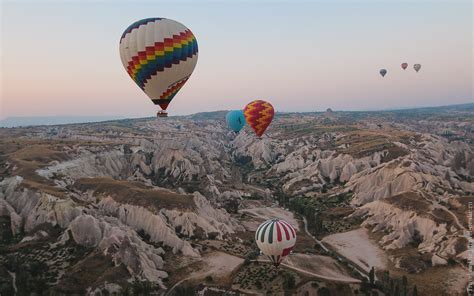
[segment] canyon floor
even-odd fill
[[[247,125],[239,134],[228,131],[224,120],[226,112],[211,112],[179,117],[130,119],[94,123],[8,128],[0,128],[0,295],[372,295],[466,295],[470,278],[468,241],[471,237],[469,221],[474,200],[474,103],[460,106],[367,112],[278,113],[264,136],[258,140]],[[260,223],[274,217],[285,219],[298,230],[295,251],[276,269],[259,252],[254,240],[254,232]]]

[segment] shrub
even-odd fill
[[[330,289],[325,288],[327,287],[323,287],[319,289],[318,290],[317,292],[319,293],[316,295],[321,296],[331,296],[331,294],[329,290]]]

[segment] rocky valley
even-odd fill
[[[0,129],[0,295],[9,295],[361,295],[465,295],[470,279],[469,267],[472,209],[474,198],[474,105],[394,111],[365,112],[278,113],[264,137],[257,139],[248,126],[238,134],[231,132],[224,122],[225,112],[212,112],[179,117],[131,119],[92,123]],[[258,251],[253,234],[261,222],[274,217],[285,219],[297,229],[296,249],[276,270]]]

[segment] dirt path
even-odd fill
[[[281,265],[293,270],[318,278],[331,281],[347,283],[359,283],[362,281],[355,279],[351,279],[353,280],[333,277],[329,277],[322,275],[313,273],[306,270],[304,270],[294,266],[291,266],[285,263],[282,263]]]
[[[211,276],[218,281],[220,278],[224,278],[228,276],[237,268],[244,262],[244,259],[222,252],[214,252],[207,254],[202,258],[205,265],[202,269],[195,272],[175,283],[172,287],[168,289],[164,296],[170,295],[173,290],[184,282],[191,280],[199,280],[203,279],[207,276]]]
[[[240,212],[247,213],[252,215],[263,220],[263,221],[271,219],[276,217],[284,220],[291,224],[296,230],[299,230],[298,223],[294,216],[292,212],[287,211],[279,207],[258,207],[260,208],[244,209],[240,210]],[[256,229],[248,229],[255,232],[258,226],[261,222],[259,222],[252,226]]]
[[[307,227],[307,221],[305,217],[303,217],[304,227],[304,229],[307,235],[311,237],[324,251],[329,252],[329,249],[320,241],[310,233]]]
[[[340,278],[342,277],[333,277],[320,274],[309,271],[296,266],[292,265],[292,263],[288,264],[289,263],[280,263],[280,267],[284,267],[293,270],[297,272],[303,273],[310,276],[320,279],[325,280],[337,282],[348,283],[359,283],[362,281],[348,277]],[[257,262],[269,264],[273,264],[270,260],[266,259],[258,259],[254,260],[250,260],[253,262]]]
[[[15,294],[16,296],[17,292],[16,279],[16,273],[12,272],[11,272],[7,270],[7,271],[10,275],[12,278],[12,283]]]

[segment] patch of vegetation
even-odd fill
[[[177,296],[195,296],[196,294],[196,288],[192,286],[184,285],[180,285],[173,290],[172,295]]]
[[[174,193],[164,190],[159,190],[151,188],[141,183],[121,180],[115,180],[111,178],[103,177],[98,177],[96,178],[82,178],[77,180],[74,185],[75,188],[81,191],[93,190],[95,195],[108,196],[112,196],[117,202],[135,205],[157,210],[164,208],[175,209],[173,208],[186,209],[194,209],[195,205],[192,196]]]
[[[239,155],[235,155],[233,159],[233,163],[236,165],[240,172],[242,177],[241,176],[242,180],[247,180],[250,173],[255,172],[255,170],[251,156]]]
[[[306,218],[308,225],[308,230],[315,235],[320,235],[327,233],[341,232],[353,228],[353,224],[349,221],[344,220],[343,218],[349,215],[352,211],[349,205],[350,200],[352,197],[352,192],[331,196],[322,196],[317,198],[301,197],[292,198],[289,202],[289,208],[293,211],[300,214]]]
[[[273,285],[272,281],[276,279],[279,275],[280,271],[276,269],[273,265],[269,264],[256,262],[253,262],[249,264],[244,266],[234,279],[234,284],[237,284],[244,289],[251,289],[266,290]]]
[[[49,266],[43,262],[32,260],[25,260],[22,258],[10,255],[6,259],[4,267],[15,276],[15,282],[17,289],[17,295],[33,295],[31,294],[41,295],[49,289],[48,281],[49,282],[48,274]],[[2,284],[0,287],[0,294],[5,295],[14,295],[7,292],[11,290],[11,286]]]

